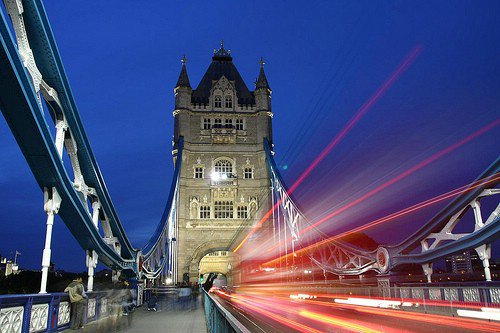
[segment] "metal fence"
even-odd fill
[[[46,294],[6,295],[0,295],[0,332],[5,333],[52,332],[58,331],[62,329],[69,328],[70,318],[70,303],[68,293],[48,293]],[[91,322],[109,316],[110,312],[110,304],[107,292],[88,292],[85,319],[86,323]]]
[[[316,295],[323,295],[326,297],[341,298],[345,299],[351,297],[396,301],[402,304],[394,306],[402,310],[413,311],[436,314],[458,316],[457,310],[468,310],[472,309],[479,310],[486,308],[491,309],[500,309],[500,286],[457,286],[453,285],[427,286],[422,285],[391,287],[386,286],[382,287],[360,287],[356,286],[348,287],[337,287],[319,286],[305,286],[293,289],[306,293],[312,293]]]
[[[211,333],[232,333],[234,332],[241,333],[251,332],[242,325],[228,310],[224,309],[222,305],[215,299],[211,297],[208,293],[203,290],[203,299],[206,318],[208,331]]]

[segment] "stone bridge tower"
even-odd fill
[[[255,91],[250,91],[233,63],[230,52],[221,44],[220,49],[215,51],[211,63],[197,88],[193,90],[190,84],[186,68],[186,59],[183,57],[181,73],[174,90],[175,96],[173,157],[177,157],[177,144],[180,137],[184,137],[184,147],[179,192],[177,245],[176,281],[189,280],[193,282],[199,278],[198,267],[200,260],[210,252],[233,250],[254,224],[258,222],[272,206],[271,184],[263,144],[264,138],[272,139],[271,90],[264,72],[264,63],[261,59],[260,73],[255,85]],[[263,225],[269,225],[272,221]]]

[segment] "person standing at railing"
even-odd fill
[[[71,304],[71,310],[70,329],[75,330],[83,328],[84,324],[84,314],[86,302],[86,296],[84,292],[82,277],[77,277],[65,288],[64,292],[68,292]]]
[[[189,302],[191,298],[191,289],[189,285],[185,282],[184,281],[180,289],[179,290],[179,296],[181,307],[184,311],[185,310],[188,308]]]

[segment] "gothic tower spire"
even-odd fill
[[[182,64],[182,68],[176,85],[175,88],[180,87],[184,87],[191,88],[187,72],[186,67],[187,59],[185,54],[181,60]]]
[[[264,71],[264,67],[265,63],[262,57],[261,58],[259,62],[260,66],[260,71],[259,76],[255,83],[256,87],[256,89],[267,89],[271,90],[269,85]]]
[[[259,62],[260,68],[259,76],[255,82],[255,90],[254,92],[257,110],[264,110],[271,111],[271,94],[272,92],[266,77],[264,70],[264,65],[265,63],[262,57]]]
[[[185,54],[181,60],[182,64],[182,68],[176,85],[174,89],[175,99],[175,105],[176,109],[189,109],[191,100],[192,92],[192,88],[191,88],[186,68],[186,64],[187,60]]]

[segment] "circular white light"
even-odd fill
[[[221,178],[220,177],[219,173],[215,172],[213,172],[211,176],[211,178],[213,181],[217,181]]]

